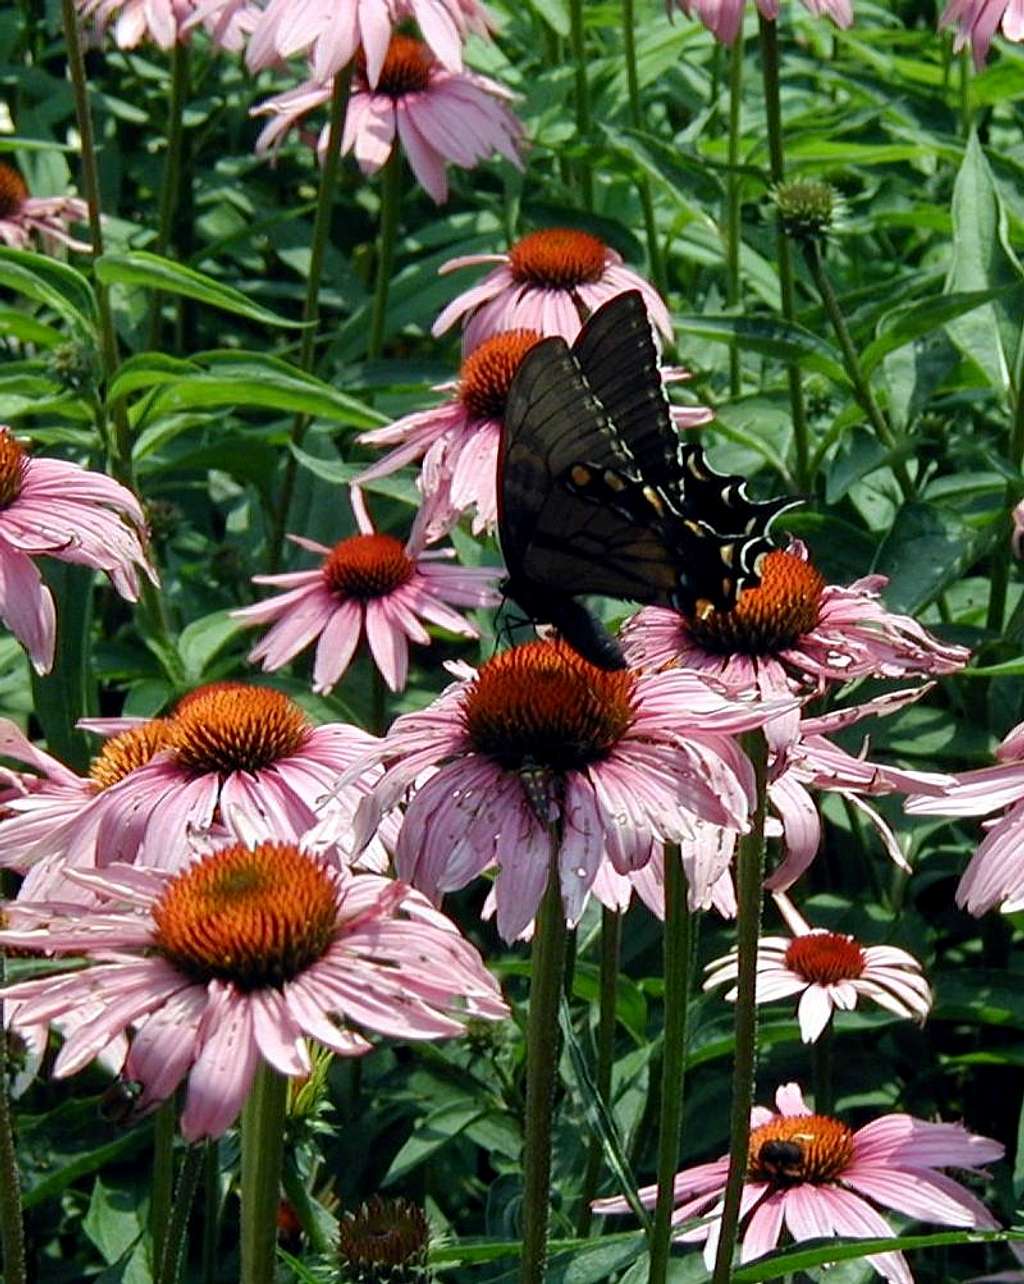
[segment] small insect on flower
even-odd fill
[[[144,1084],[137,1080],[128,1080],[119,1077],[112,1082],[99,1099],[98,1112],[104,1122],[125,1126],[135,1122],[140,1117],[139,1106],[144,1090]]]
[[[761,1146],[756,1157],[756,1165],[776,1186],[796,1183],[802,1179],[804,1155],[801,1139],[794,1138],[790,1140],[773,1139],[766,1142]]]

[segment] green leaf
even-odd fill
[[[133,251],[126,253],[108,253],[97,259],[95,266],[97,276],[103,283],[147,288],[159,292],[186,296],[220,309],[269,326],[295,328],[301,328],[304,323],[287,319],[255,303],[241,292],[183,264],[143,251]]]
[[[201,371],[201,367],[194,362],[155,352],[145,352],[129,358],[121,364],[108,390],[108,401],[113,402],[135,391],[164,383],[173,383]]]
[[[97,319],[96,299],[88,280],[74,268],[46,256],[0,246],[0,284],[50,308],[76,329],[94,338]]]
[[[51,348],[65,342],[66,336],[59,330],[40,321],[21,310],[14,308],[0,308],[0,333],[11,336],[21,342],[36,344],[37,346]]]
[[[691,334],[714,341],[747,348],[788,363],[795,362],[803,368],[821,373],[842,387],[849,387],[849,380],[842,365],[840,354],[833,346],[796,323],[745,317],[689,315],[676,319],[676,331],[682,334]]]
[[[879,548],[873,570],[890,578],[884,595],[890,610],[914,614],[936,598],[946,587],[960,577],[975,559],[977,552],[976,534],[966,521],[951,511],[931,504],[916,502],[902,506]]]
[[[777,1279],[787,1274],[823,1265],[883,1253],[919,1248],[963,1244],[1003,1242],[1024,1240],[1024,1232],[1006,1231],[978,1231],[968,1230],[896,1237],[855,1239],[847,1237],[804,1241],[799,1245],[768,1254],[751,1263],[734,1269],[730,1277],[734,1284],[756,1284]]]
[[[1021,268],[1009,246],[1005,213],[991,171],[976,134],[972,133],[955,183],[952,204],[953,234],[953,262],[946,288],[950,293],[996,290],[1021,283]],[[1002,393],[1007,392],[1016,367],[1022,316],[1017,291],[1005,300],[994,301],[948,323],[948,330],[958,347],[980,365],[992,386]],[[1016,306],[1010,306],[1009,298],[1016,300]]]
[[[997,299],[1008,302],[1011,297],[1018,300],[1024,299],[1024,288],[995,287],[990,289],[950,293],[917,301],[888,313],[879,322],[877,338],[862,351],[860,359],[864,374],[869,374],[887,354],[943,326],[959,317],[968,315],[984,304]]]
[[[201,681],[209,664],[232,639],[246,630],[242,621],[231,618],[229,610],[220,610],[192,622],[183,629],[178,639],[178,650],[190,681],[197,682]]]
[[[82,1222],[83,1229],[108,1265],[117,1262],[133,1245],[145,1228],[145,1211],[146,1201],[145,1186],[135,1183],[121,1187],[105,1186],[102,1177],[97,1177],[93,1187],[89,1208]]]
[[[419,1122],[412,1135],[399,1150],[382,1182],[383,1187],[393,1183],[426,1161],[436,1152],[465,1130],[473,1122],[481,1118],[486,1112],[478,1102],[459,1098],[433,1111]]]

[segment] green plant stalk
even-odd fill
[[[763,895],[762,890],[765,853],[764,830],[767,765],[767,743],[761,731],[743,735],[742,744],[753,766],[757,800],[748,831],[740,840],[737,858],[737,924],[738,970],[735,1018],[734,1060],[730,1137],[730,1160],[721,1221],[720,1238],[711,1284],[729,1284],[737,1235],[742,1191],[748,1165],[750,1113],[753,1104],[757,1046],[757,1012],[756,1001],[757,956]]]
[[[959,105],[962,136],[965,142],[969,139],[973,126],[973,113],[971,97],[971,50],[966,46],[959,55]]]
[[[595,1083],[600,1099],[610,1108],[612,1074],[617,1013],[618,982],[622,929],[622,915],[616,911],[604,908],[602,912],[601,944],[599,986],[599,1012],[597,1036],[597,1063]],[[600,1136],[591,1136],[582,1190],[580,1210],[577,1225],[577,1238],[584,1239],[589,1233],[593,1215],[589,1206],[596,1193],[601,1167],[603,1151]]]
[[[763,84],[769,153],[769,169],[773,185],[782,182],[785,175],[779,70],[779,54],[776,22],[759,15],[759,26]],[[809,435],[799,365],[792,363],[786,367],[796,456],[796,483],[799,490],[809,491],[812,480],[808,471]],[[795,282],[790,246],[779,220],[777,227],[777,256],[783,317],[788,321],[795,321]]]
[[[49,560],[44,571],[44,578],[56,605],[60,626],[57,631],[54,661],[49,673],[41,675],[30,669],[34,713],[41,724],[49,751],[78,772],[86,772],[91,756],[89,736],[76,726],[79,719],[95,711],[95,677],[90,664],[90,646],[94,572],[88,567]]]
[[[172,1099],[159,1108],[154,1121],[154,1144],[150,1195],[149,1224],[152,1246],[152,1259],[162,1273],[164,1260],[164,1239],[169,1230],[173,1201],[174,1158],[173,1154],[177,1123],[175,1103]]]
[[[401,190],[401,154],[397,140],[381,172],[380,221],[376,283],[373,299],[367,357],[371,360],[378,358],[382,352],[398,222]]]
[[[814,1096],[815,1114],[830,1114],[834,1108],[833,1061],[834,1023],[831,1016],[827,1025],[812,1046],[812,1080]]]
[[[997,634],[1003,632],[1012,553],[1011,541],[1012,527],[1012,510],[1019,497],[1018,492],[1019,482],[1010,481],[1006,486],[1003,528],[994,551],[986,623],[988,628]],[[1024,360],[1023,358],[1016,373],[1014,393],[1014,413],[1008,452],[1008,461],[1011,469],[1019,478],[1024,462]],[[1024,338],[1020,348],[1024,357]]]
[[[171,54],[171,82],[167,134],[167,147],[160,194],[158,229],[153,251],[161,256],[166,256],[170,247],[173,229],[178,207],[181,182],[184,134],[183,124],[184,108],[188,97],[190,48],[188,44],[177,40]],[[162,294],[154,292],[150,306],[149,347],[158,350],[160,342]]]
[[[825,270],[818,238],[807,238],[803,243],[804,257],[840,346],[846,371],[852,383],[856,399],[870,421],[879,440],[891,451],[897,451],[899,443],[876,401],[862,368],[829,277]],[[914,487],[903,460],[894,459],[891,465],[904,498],[909,499],[913,496]]]
[[[75,0],[61,0],[64,33],[79,136],[83,186],[87,205],[90,236],[94,258],[104,253],[98,169],[87,82]],[[113,434],[107,438],[110,470],[117,479],[133,488],[133,471],[130,429],[125,402],[117,401],[113,409]],[[105,383],[108,388],[118,368],[119,354],[108,288],[97,280],[95,286],[99,318],[99,340]]]
[[[728,164],[726,223],[727,302],[730,312],[738,311],[742,300],[740,265],[742,177],[738,171],[742,138],[742,91],[744,56],[744,42],[741,28],[730,50]],[[730,393],[734,398],[741,393],[741,367],[740,352],[737,345],[731,345],[729,350],[730,362]]]
[[[334,197],[341,165],[341,138],[350,95],[351,71],[350,66],[334,77],[330,103],[327,147],[321,171],[312,236],[309,272],[303,310],[304,328],[301,341],[298,365],[304,371],[313,371],[320,310],[320,294],[330,230]],[[280,561],[288,515],[294,493],[298,463],[295,455],[290,450],[286,459],[279,500],[275,511],[269,547],[269,564],[276,570]],[[291,427],[291,442],[301,447],[310,422],[308,415],[296,414]]]
[[[635,31],[635,0],[622,0],[622,25],[630,120],[634,129],[641,130],[643,126],[643,117],[640,99]],[[643,171],[638,178],[638,190],[643,211],[650,272],[657,289],[665,296],[668,286],[665,266],[657,231],[651,177]]]
[[[0,1246],[2,1250],[3,1284],[26,1284],[26,1264],[20,1175],[18,1168],[9,1093],[8,1038],[2,1003],[0,1003]],[[6,981],[6,958],[0,950],[0,986]]]
[[[207,1146],[202,1144],[189,1146],[184,1155],[164,1237],[159,1262],[159,1270],[156,1276],[156,1284],[178,1284],[186,1248],[188,1223],[196,1191],[203,1168]]]
[[[206,1142],[203,1169],[203,1231],[201,1277],[202,1284],[214,1284],[217,1273],[217,1252],[219,1236],[221,1203],[220,1162],[220,1139],[212,1138]]]
[[[242,1118],[241,1141],[241,1284],[273,1284],[275,1268],[277,1224],[284,1142],[288,1080],[261,1061]]]
[[[592,122],[584,23],[584,0],[569,0],[570,32],[570,44],[575,74],[575,103],[577,134],[577,141],[591,138]],[[580,191],[585,209],[592,212],[594,206],[593,171],[588,161],[583,157],[576,166]]]
[[[664,926],[664,959],[665,1009],[657,1172],[658,1191],[651,1239],[648,1284],[665,1284],[671,1248],[671,1218],[674,1201],[674,1178],[678,1168],[681,1123],[683,1115],[687,1033],[690,987],[689,967],[691,950],[690,937],[691,918],[687,903],[687,887],[678,846],[666,845],[664,856],[665,921]]]
[[[537,917],[531,953],[532,968],[527,1026],[522,1249],[520,1284],[542,1284],[546,1278],[547,1245],[549,1217],[553,1102],[559,1055],[558,1011],[564,973],[567,930],[562,906],[558,865],[560,837],[553,829],[551,859],[548,883]]]

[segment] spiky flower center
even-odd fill
[[[478,419],[503,419],[510,386],[524,356],[543,337],[537,332],[526,328],[499,333],[484,341],[463,361],[459,378],[459,395],[461,402],[471,417]]]
[[[391,38],[387,54],[374,92],[396,98],[412,93],[426,91],[429,87],[434,60],[425,42],[403,34],[395,34]],[[360,54],[360,68],[365,75],[365,55]]]
[[[13,217],[18,214],[29,194],[27,186],[23,178],[13,167],[0,162],[0,218],[6,219]]]
[[[169,745],[169,723],[163,719],[154,719],[137,727],[126,730],[108,740],[91,763],[89,769],[89,778],[103,790],[116,784],[131,772],[148,764],[155,754]]]
[[[227,980],[245,991],[271,986],[278,988],[304,971],[324,955],[334,936],[338,915],[338,893],[327,867],[292,844],[265,842],[252,849],[240,844],[218,851],[181,873],[168,884],[153,910],[156,948],[175,966],[200,982]]]
[[[508,252],[511,273],[517,282],[550,288],[567,289],[598,281],[604,272],[607,258],[607,248],[599,238],[583,231],[566,228],[550,228],[528,234],[513,245]]]
[[[429,1239],[429,1227],[425,1214],[418,1206],[403,1198],[385,1198],[375,1195],[350,1214],[343,1217],[339,1225],[339,1255],[345,1270],[345,1277],[357,1284],[377,1284],[384,1280],[402,1281],[419,1279],[425,1271]]]
[[[690,634],[705,650],[718,654],[771,655],[792,646],[800,636],[813,630],[818,623],[821,597],[826,581],[816,568],[796,555],[783,550],[775,550],[764,557],[760,567],[761,583],[759,587],[745,589],[731,611],[713,611],[686,620]]]
[[[388,595],[409,581],[416,569],[401,540],[387,534],[362,534],[347,538],[337,543],[324,561],[322,571],[329,588],[340,597],[364,600]]]
[[[852,936],[828,932],[817,932],[796,937],[787,948],[784,958],[785,966],[810,982],[829,984],[859,978],[863,972],[866,960],[862,948]]]
[[[853,1157],[853,1131],[844,1124],[828,1116],[811,1115],[807,1116],[779,1116],[751,1131],[748,1168],[749,1180],[769,1182],[776,1186],[789,1186],[805,1183],[819,1184],[834,1181],[847,1169]]]
[[[25,449],[15,438],[8,428],[0,431],[0,509],[5,509],[18,498],[22,490],[27,461]]]
[[[229,683],[200,688],[180,703],[172,719],[168,720],[170,747],[178,764],[195,775],[213,773],[225,775],[238,771],[254,773],[301,751],[311,731],[310,723],[298,705],[281,693],[267,688]]]
[[[493,657],[482,666],[467,695],[463,710],[464,725],[476,749],[510,770],[534,765],[556,771],[574,770],[605,758],[627,731],[633,719],[634,676],[627,671],[605,672],[581,658],[572,648],[560,641],[540,641],[518,646]]]

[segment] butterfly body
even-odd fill
[[[700,445],[681,442],[670,417],[654,337],[641,296],[634,291],[617,296],[592,315],[571,348],[559,337],[544,339],[524,356],[507,400],[498,466],[499,533],[509,575],[505,590],[533,620],[551,622],[584,657],[603,668],[623,667],[621,651],[588,610],[573,599],[588,594],[673,607],[685,613],[732,609],[742,588],[757,583],[757,561],[772,545],[767,536],[769,523],[790,501],[755,502],[746,497],[744,478],[715,473],[707,464]]]

